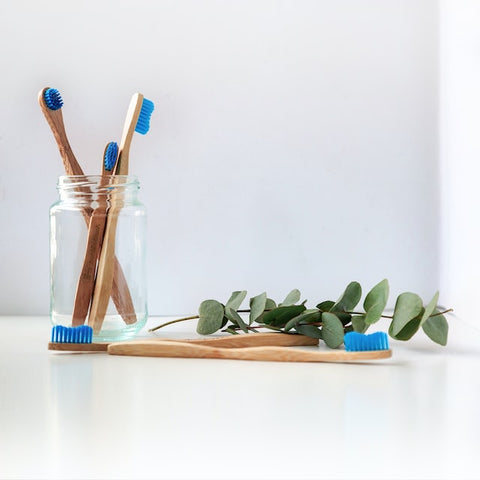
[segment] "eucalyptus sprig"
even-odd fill
[[[350,283],[337,301],[327,300],[320,302],[313,308],[307,308],[305,300],[300,302],[301,294],[298,289],[293,289],[279,305],[264,292],[249,299],[249,309],[240,309],[247,295],[246,290],[233,292],[225,305],[216,300],[205,300],[200,305],[198,315],[189,316],[168,322],[151,329],[153,331],[170,324],[198,318],[197,329],[198,334],[207,335],[220,331],[237,334],[241,331],[245,333],[256,333],[263,328],[290,334],[302,334],[310,337],[322,339],[329,348],[337,348],[342,344],[345,333],[352,331],[365,333],[369,327],[383,318],[391,320],[388,331],[389,336],[397,340],[408,341],[421,328],[431,340],[443,346],[447,345],[448,331],[448,323],[444,315],[452,310],[442,310],[437,306],[439,295],[438,291],[426,306],[417,294],[409,292],[401,293],[396,300],[393,315],[386,315],[385,310],[389,295],[389,283],[385,278],[367,293],[363,302],[363,311],[356,308],[362,297],[362,289],[359,283],[355,281]],[[249,314],[247,319],[240,314]]]

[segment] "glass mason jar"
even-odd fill
[[[50,314],[53,325],[76,326],[86,324],[93,326],[93,341],[113,341],[131,338],[145,325],[147,318],[146,252],[146,209],[137,197],[139,188],[138,178],[131,176],[120,176],[83,175],[79,176],[60,176],[58,182],[59,200],[50,207]]]

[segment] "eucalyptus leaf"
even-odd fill
[[[325,312],[325,311],[328,312],[335,304],[335,302],[334,301],[326,300],[328,301],[324,301],[316,305],[316,306],[320,311]]]
[[[340,346],[343,342],[344,335],[344,331],[342,323],[336,315],[327,311],[322,314],[322,319],[323,327],[322,329],[323,339],[329,348],[336,348]]]
[[[368,329],[369,325],[366,324],[365,319],[365,315],[358,315],[352,317],[352,321],[353,331],[361,333],[365,333]]]
[[[300,322],[304,322],[311,323],[315,322],[320,321],[321,315],[320,311],[317,309],[306,309],[299,315],[293,318],[286,323],[284,328],[285,332],[290,330]]]
[[[403,330],[406,325],[421,314],[423,314],[423,303],[421,299],[416,293],[406,292],[399,295],[396,302],[394,310],[393,319],[391,326],[392,335],[395,339],[399,333]],[[421,316],[419,319],[419,327],[421,318]]]
[[[301,297],[301,292],[297,289],[293,289],[286,297],[283,302],[281,302],[280,306],[288,306],[296,304],[300,299]]]
[[[322,329],[321,331],[317,326],[311,325],[296,325],[295,330],[300,334],[313,338],[323,339]]]
[[[250,299],[250,308],[249,323],[252,324],[264,311],[266,306],[266,302],[267,296],[265,291],[263,293]]]
[[[306,310],[305,305],[293,305],[291,306],[280,306],[270,311],[266,312],[258,319],[258,323],[259,322],[276,327],[282,327],[290,320],[299,315]]]
[[[239,335],[239,333],[233,329],[232,328],[228,328],[224,331],[234,335]]]
[[[381,317],[387,303],[389,294],[389,287],[388,280],[384,279],[372,288],[365,298],[363,305],[366,313],[365,318],[365,324],[370,325],[376,323]]]
[[[225,305],[225,309],[227,310],[230,308],[234,310],[238,310],[238,309],[244,300],[247,294],[247,293],[246,289],[242,291],[234,291],[231,295],[231,296]]]
[[[448,336],[448,332],[449,328],[448,323],[446,319],[443,315],[434,315],[436,316],[431,316],[423,323],[422,328],[426,335],[434,342],[443,346],[447,346]],[[438,310],[435,311],[438,313]]]
[[[362,291],[360,284],[355,281],[349,284],[340,298],[330,309],[331,312],[346,312],[353,310],[361,299]]]
[[[235,322],[241,329],[243,331],[248,334],[248,329],[246,324],[241,317],[234,309],[230,308],[226,308],[225,311],[226,316],[231,320]]]
[[[267,297],[265,307],[266,310],[270,310],[273,309],[277,307],[277,305],[275,301]]]
[[[266,327],[265,328],[280,332],[284,331],[282,329],[282,328],[269,325],[266,324],[262,326]]]
[[[342,312],[333,312],[333,311],[330,313],[335,313],[335,315],[339,318],[343,325],[346,325],[350,323],[351,321],[352,315],[348,313]]]
[[[407,322],[399,332],[395,332],[393,321],[389,328],[389,335],[393,338],[397,340],[405,341],[410,340],[413,336],[418,330],[420,326],[421,317],[419,316]]]
[[[437,306],[439,296],[439,292],[437,291],[432,299],[426,307],[423,315],[421,319],[420,325],[421,327],[425,323],[435,310]]]
[[[222,323],[224,316],[224,306],[219,302],[215,300],[205,300],[200,304],[199,311],[199,319],[197,325],[197,333],[204,335],[212,334],[222,328]]]
[[[222,323],[220,328],[226,327],[225,326],[229,321],[229,320],[225,314],[222,320]]]

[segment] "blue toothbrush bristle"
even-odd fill
[[[87,325],[83,325],[75,327],[68,327],[57,325],[52,328],[52,332],[51,341],[55,343],[92,343],[93,335],[93,328]]]
[[[356,332],[348,332],[344,337],[344,342],[346,351],[364,351],[385,350],[389,349],[388,337],[386,333],[382,332],[377,332],[368,335]]]
[[[144,135],[149,131],[150,125],[150,118],[152,113],[154,109],[154,105],[153,102],[145,98],[144,97],[142,104],[141,110],[136,124],[135,131],[143,135]]]
[[[53,88],[49,88],[44,92],[44,96],[45,102],[47,106],[50,110],[56,110],[60,109],[63,105],[63,101],[61,96],[58,90]]]
[[[116,163],[118,155],[118,146],[116,142],[110,142],[107,146],[105,153],[104,160],[105,170],[110,171],[112,170]]]

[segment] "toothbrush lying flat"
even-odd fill
[[[38,99],[40,107],[51,129],[58,146],[63,162],[65,171],[67,175],[84,175],[83,171],[75,157],[68,140],[65,129],[62,112],[63,100],[57,89],[46,87],[39,92]],[[118,261],[115,256],[114,261],[114,276],[111,294],[113,300],[125,323],[132,323],[132,315],[134,312],[133,302],[129,291],[123,271]],[[84,208],[83,215],[88,226],[90,220],[90,216],[92,212],[92,208]],[[135,321],[134,314],[133,321]]]
[[[105,149],[102,161],[102,177],[100,181],[99,190],[98,207],[91,213],[89,225],[86,250],[83,264],[77,287],[72,318],[72,326],[83,325],[88,312],[94,288],[97,261],[100,254],[106,222],[107,214],[108,201],[106,197],[105,190],[109,185],[113,171],[117,162],[118,154],[118,145],[114,142],[110,142]]]
[[[225,348],[236,348],[258,346],[297,346],[318,345],[318,340],[307,336],[296,334],[268,333],[261,333],[257,334],[239,335],[232,336],[191,339],[184,339],[180,340],[160,338],[150,340],[154,342],[161,341],[169,341],[196,344],[199,345],[212,345]],[[59,326],[52,327],[52,337],[48,350],[84,352],[106,351],[110,343],[104,342],[92,343],[93,330],[89,326],[83,325],[75,328]]]
[[[88,320],[88,324],[92,327],[95,333],[100,331],[107,309],[114,276],[114,264],[116,227],[119,213],[124,203],[119,197],[123,194],[115,191],[115,186],[111,196],[111,207],[109,211],[98,267],[93,297]],[[149,131],[149,120],[154,108],[151,101],[136,93],[132,97],[127,114],[119,149],[119,155],[114,175],[128,175],[129,161],[129,151],[134,132],[145,134]]]
[[[108,354],[117,355],[159,357],[202,358],[248,360],[284,362],[320,362],[339,363],[381,359],[391,357],[391,351],[385,341],[386,334],[382,334],[381,339],[371,342],[366,335],[366,342],[372,350],[367,349],[358,338],[355,344],[359,349],[352,351],[339,350],[323,351],[292,349],[287,347],[265,346],[238,348],[223,348],[180,342],[145,340],[111,343],[107,349]]]

